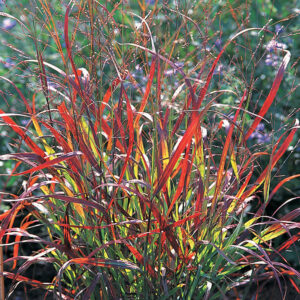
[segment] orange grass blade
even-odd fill
[[[239,107],[236,112],[233,120],[228,133],[226,139],[221,158],[217,175],[216,187],[212,201],[212,207],[214,208],[215,205],[220,192],[222,182],[224,174],[223,175],[226,159],[227,153],[230,145],[231,139],[236,121],[237,121],[238,116],[246,95],[247,90],[245,90],[239,105]]]
[[[272,191],[269,197],[269,202],[271,199],[281,186],[287,182],[293,179],[300,177],[300,174],[298,174],[296,175],[290,176],[284,179],[279,183],[276,186]]]
[[[187,171],[188,164],[188,160],[189,156],[188,155],[188,151],[190,148],[191,141],[190,141],[186,149],[186,151],[185,158],[184,158],[182,166],[180,166],[181,172],[180,177],[176,190],[175,194],[169,207],[166,216],[168,217],[172,209],[180,195],[184,187],[185,180]]]
[[[13,256],[16,257],[18,256],[19,248],[19,243],[21,239],[21,235],[17,235],[15,239],[15,243],[13,251]],[[32,220],[34,221],[27,221],[22,225],[20,226],[20,230],[21,230],[25,231],[29,226],[37,222],[37,220]],[[12,268],[12,270],[14,270],[17,264],[17,260],[14,260]],[[25,218],[29,219],[27,218],[31,215],[29,215]]]
[[[178,160],[186,146],[192,138],[198,126],[201,119],[210,107],[213,101],[212,99],[200,113],[198,111],[194,111],[191,117],[191,122],[186,131],[179,144],[173,154],[167,166],[163,172],[157,183],[153,194],[153,198],[155,197],[164,185],[166,181],[171,174]]]
[[[2,110],[0,108],[0,116],[4,121],[5,123],[11,127],[11,129],[15,131],[24,141],[29,147],[32,150],[43,158],[45,157],[45,154],[43,150],[37,146],[27,134]]]
[[[112,84],[107,90],[102,100],[102,104],[101,102],[99,117],[102,118],[103,112],[112,94],[112,93],[120,83],[121,82],[120,78],[115,78],[112,83]]]

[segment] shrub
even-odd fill
[[[63,40],[54,16],[56,7],[39,0],[40,10],[33,16],[38,23],[42,14],[46,22],[32,30],[29,23],[14,18],[34,41],[36,58],[24,59],[19,63],[34,66],[38,80],[30,101],[14,83],[5,77],[0,78],[12,85],[24,103],[26,110],[21,117],[29,119],[24,127],[12,119],[18,116],[1,110],[2,125],[8,126],[21,141],[19,151],[3,155],[0,159],[17,161],[10,175],[25,178],[20,194],[7,194],[4,200],[12,206],[0,216],[2,247],[13,244],[13,257],[4,260],[4,276],[13,280],[9,293],[13,292],[18,282],[24,282],[34,287],[40,287],[62,299],[170,299],[219,299],[229,291],[250,283],[275,278],[283,297],[285,292],[282,278],[288,278],[298,291],[299,272],[290,266],[282,254],[299,239],[299,233],[294,234],[300,210],[296,209],[279,218],[264,215],[265,209],[278,189],[286,182],[299,176],[298,174],[283,179],[271,191],[272,172],[292,142],[299,124],[294,119],[283,129],[279,138],[271,137],[271,145],[262,151],[248,140],[256,134],[276,96],[290,59],[290,51],[275,45],[273,50],[281,61],[269,92],[259,109],[253,108],[252,95],[255,85],[253,75],[249,80],[231,76],[232,89],[211,89],[227,67],[227,75],[239,72],[237,63],[219,64],[227,50],[237,51],[250,32],[269,35],[267,28],[252,28],[241,30],[222,45],[219,39],[216,50],[209,50],[209,34],[205,37],[195,21],[171,7],[165,6],[170,18],[179,17],[193,26],[201,37],[201,44],[187,50],[187,55],[199,51],[201,60],[195,55],[189,60],[182,57],[176,61],[172,58],[176,43],[180,43],[181,28],[171,37],[150,26],[159,7],[157,1],[142,3],[155,6],[150,15],[139,16],[119,5],[109,8],[95,1],[74,1],[64,10]],[[42,282],[22,275],[33,263],[51,263],[58,273],[51,282]],[[19,246],[25,243],[38,243],[42,248],[29,256],[19,255]],[[49,62],[43,47],[54,47],[59,55],[60,63]],[[45,229],[40,235],[32,233],[38,221]],[[278,245],[272,241],[286,233],[288,239]],[[226,104],[217,101],[227,94],[233,98]],[[258,163],[260,157],[267,157],[268,164],[261,167]],[[23,217],[21,224],[14,222],[21,213]],[[169,25],[165,18],[160,25]],[[194,59],[197,65],[191,66]]]

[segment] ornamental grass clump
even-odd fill
[[[262,43],[266,36],[277,37],[265,28],[242,29],[212,50],[213,41],[193,19],[170,6],[144,3],[141,16],[120,4],[109,6],[96,1],[73,1],[59,12],[46,1],[40,0],[34,16],[30,11],[22,20],[3,13],[8,18],[13,18],[32,42],[36,56],[21,56],[15,67],[37,76],[26,96],[12,78],[1,76],[1,80],[11,85],[26,108],[23,114],[0,110],[1,127],[9,127],[16,151],[2,155],[0,160],[16,162],[8,176],[24,180],[17,194],[3,193],[2,201],[11,205],[0,217],[2,249],[13,248],[13,255],[3,261],[3,277],[11,279],[7,297],[13,293],[20,282],[42,290],[58,299],[221,299],[233,291],[237,297],[243,287],[255,283],[258,292],[259,282],[274,278],[283,299],[286,292],[286,280],[290,281],[297,292],[300,274],[283,256],[283,252],[293,247],[300,235],[293,230],[298,227],[299,207],[278,218],[265,215],[265,209],[281,186],[300,174],[282,179],[274,188],[272,172],[293,141],[300,122],[291,119],[279,136],[274,134],[270,139],[271,147],[253,144],[253,135],[262,124],[268,124],[268,111],[275,99],[291,57],[288,49],[276,48],[276,55],[281,59],[269,91],[256,107],[252,104],[255,85],[255,73],[238,80],[238,60],[231,64],[228,51],[240,51],[239,47],[253,32],[259,43],[254,50],[246,47],[248,63],[255,65],[257,52],[264,51]],[[52,264],[57,274],[45,282],[23,275],[31,265]],[[185,28],[190,28],[195,46],[184,55],[175,53]],[[167,18],[180,18],[182,23],[172,35],[163,34],[155,21],[168,22]],[[41,246],[29,256],[22,255],[21,250],[27,243]],[[224,95],[231,95],[232,103],[223,103]],[[227,84],[231,73],[231,80],[225,89],[219,86],[223,79]],[[47,49],[55,52],[53,57],[45,55]],[[63,22],[58,25],[59,13],[63,15]],[[263,157],[266,165],[259,165],[258,160]],[[37,22],[34,26],[29,22],[31,16]],[[41,225],[40,233],[35,234],[37,225]],[[22,126],[20,118],[27,120]],[[286,233],[287,239],[279,239]]]

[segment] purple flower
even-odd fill
[[[257,137],[257,142],[260,143],[269,143],[270,141],[271,140],[269,135],[267,134],[259,134]]]
[[[276,43],[277,43],[273,38],[266,46],[266,50],[269,52],[273,52],[276,47]]]
[[[176,65],[176,66],[181,69],[184,67],[184,63],[182,62],[178,62],[174,64]]]
[[[164,75],[167,76],[171,76],[175,74],[176,72],[176,70],[170,69],[165,71],[164,70]]]
[[[274,67],[278,65],[279,61],[279,57],[277,55],[273,54],[269,54],[266,56],[265,63],[267,65],[272,66]]]
[[[263,123],[259,123],[257,127],[254,132],[250,135],[250,139],[256,139],[257,142],[261,144],[270,142],[270,135],[268,133],[264,133],[265,127]]]
[[[222,41],[220,38],[216,40],[215,45],[218,50],[221,51],[222,47]]]
[[[29,120],[27,119],[23,119],[22,118],[21,123],[24,127],[29,123]]]
[[[282,25],[278,24],[275,25],[275,30],[276,34],[279,34],[283,32],[284,27]]]
[[[4,64],[2,65],[6,68],[11,68],[11,67],[15,66],[15,64],[11,58],[7,58]]]
[[[16,21],[10,18],[5,18],[2,23],[2,29],[9,30],[11,30],[14,26],[15,28],[16,22]]]
[[[277,42],[275,39],[273,39],[266,45],[266,49],[268,52],[272,52],[277,49],[281,49],[283,50],[287,49],[287,45],[286,44]]]
[[[224,65],[222,64],[218,64],[213,73],[213,75],[217,75],[222,76],[223,74]]]
[[[256,130],[259,131],[263,131],[265,129],[265,125],[264,124],[260,122],[257,126]]]
[[[182,62],[178,62],[174,64],[176,65],[177,68],[179,69],[172,68],[164,71],[164,75],[166,76],[170,76],[174,75],[179,71],[177,70],[180,69],[182,69],[184,67],[184,63]]]
[[[272,59],[268,58],[265,60],[265,64],[268,65],[272,65],[273,62]]]

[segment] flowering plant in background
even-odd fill
[[[10,18],[5,18],[2,23],[2,29],[9,30],[10,30],[14,27],[15,27],[17,22],[14,20]]]
[[[158,29],[152,24],[159,1],[146,1],[154,10],[146,15],[146,5],[140,4],[143,15],[125,14],[124,7],[108,7],[95,1],[72,1],[64,11],[63,42],[54,17],[54,10],[47,1],[39,0],[45,22],[39,26],[47,31],[47,42],[35,36],[28,24],[18,21],[29,36],[33,38],[36,56],[23,59],[22,64],[33,66],[38,84],[29,99],[12,80],[2,76],[1,80],[10,83],[27,109],[20,117],[29,119],[28,123],[22,125],[17,119],[19,115],[0,110],[1,125],[9,128],[21,141],[19,150],[0,156],[1,161],[15,161],[14,167],[8,176],[25,178],[20,192],[15,194],[7,193],[2,199],[11,207],[0,215],[1,224],[0,239],[3,247],[12,245],[14,255],[5,259],[3,276],[11,280],[8,298],[20,282],[42,289],[60,299],[219,299],[232,293],[238,296],[246,285],[257,284],[264,280],[275,279],[283,298],[287,288],[284,280],[288,280],[297,293],[300,274],[284,257],[283,253],[292,248],[300,236],[293,230],[300,226],[296,221],[300,214],[299,208],[288,212],[277,218],[265,215],[265,209],[281,186],[299,174],[281,180],[275,187],[271,187],[272,173],[291,144],[299,126],[298,119],[290,120],[272,149],[258,150],[249,146],[249,139],[267,142],[262,123],[277,94],[290,60],[290,52],[277,44],[267,45],[267,51],[274,50],[280,59],[279,68],[272,81],[272,86],[258,110],[252,110],[251,101],[255,83],[244,81],[239,88],[223,89],[212,90],[212,82],[221,78],[223,56],[253,31],[262,31],[261,27],[241,30],[218,46],[217,53],[208,51],[207,41],[197,23],[172,7],[163,6],[169,13],[178,15],[195,28],[201,39],[199,51],[203,56],[201,62],[187,59],[191,54],[173,58],[173,53],[180,53],[174,45],[181,44],[180,30],[175,34],[160,37],[166,43],[161,48]],[[31,264],[47,263],[55,267],[56,275],[47,283],[23,275]],[[21,255],[21,246],[28,243],[41,245],[40,249],[28,256]],[[234,96],[235,105],[223,105],[218,99],[224,92]],[[55,48],[58,54],[52,62],[40,44]],[[262,157],[268,157],[268,164],[260,168],[257,162]],[[44,227],[43,235],[34,233],[36,223]],[[285,234],[289,237],[276,246],[277,239]],[[19,215],[23,216],[20,225],[15,221]],[[235,71],[240,66],[235,60]],[[41,21],[38,11],[35,19]],[[140,27],[135,26],[138,18]],[[124,31],[122,36],[115,34]]]
[[[265,127],[263,123],[260,123],[255,130],[251,135],[249,138],[252,139],[250,138],[256,139],[259,144],[263,143],[267,143],[271,142],[271,139],[269,134],[264,132]]]

